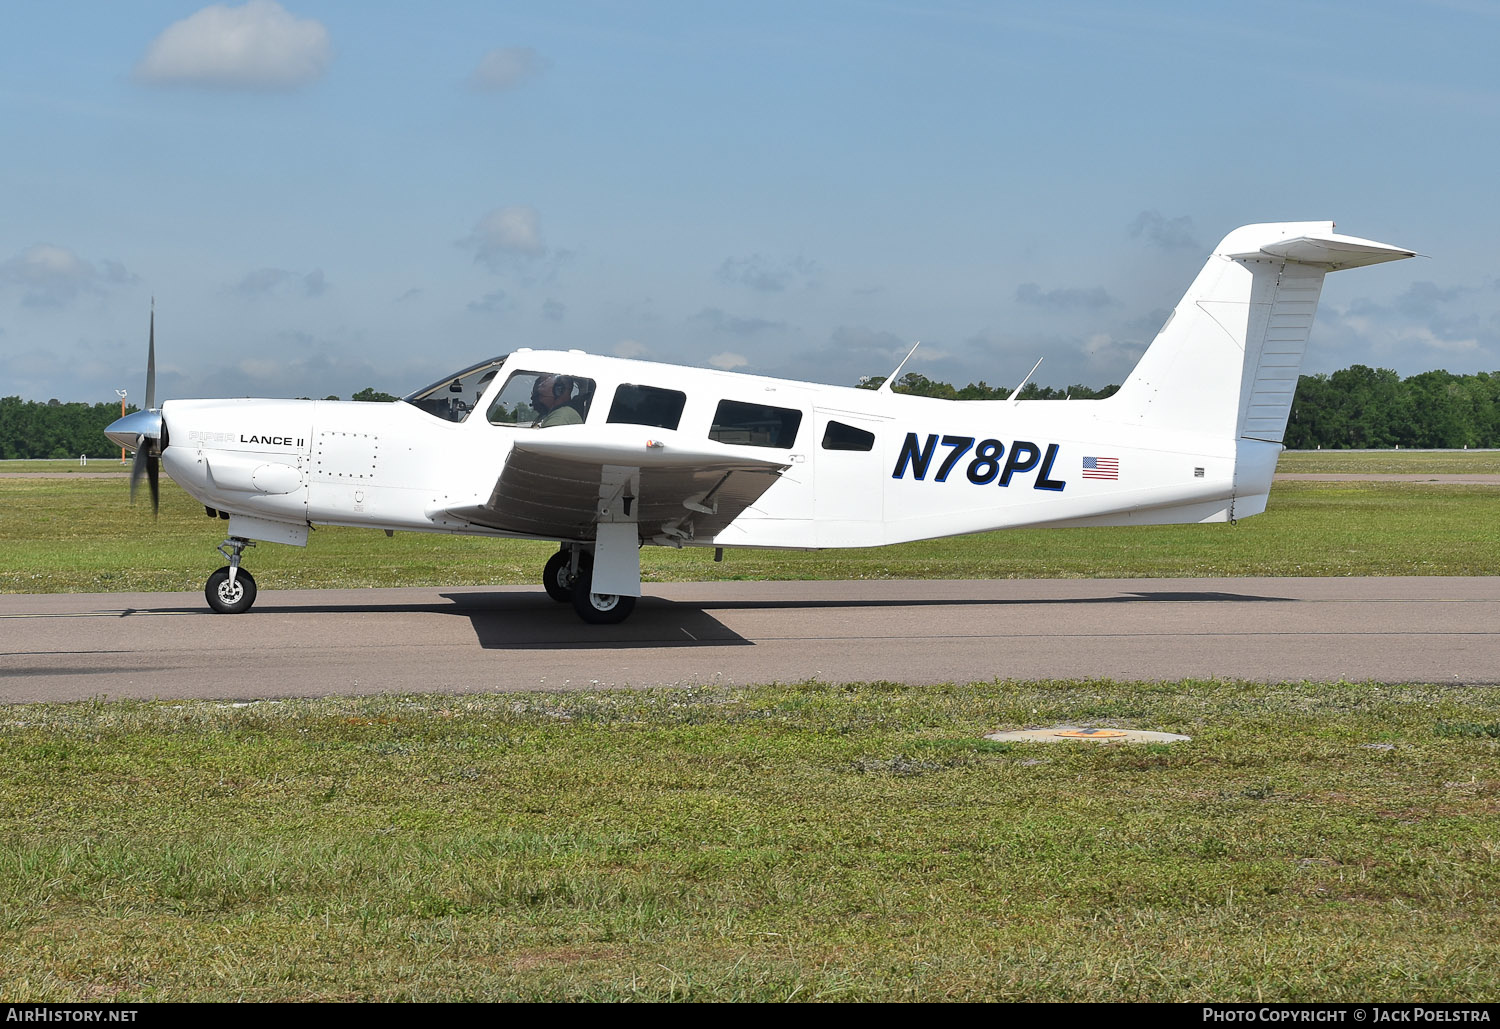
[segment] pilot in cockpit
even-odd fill
[[[534,427],[550,427],[558,425],[581,424],[585,418],[579,408],[582,397],[574,398],[575,382],[570,376],[543,374],[536,379],[532,389],[531,406],[539,412],[538,419],[533,423]]]

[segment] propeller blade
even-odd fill
[[[131,467],[130,478],[130,496],[132,504],[134,503],[137,489],[144,470],[147,457],[148,444],[143,436],[138,436],[135,445],[135,451]]]
[[[145,401],[142,409],[116,420],[105,429],[106,436],[120,446],[135,449],[130,474],[130,497],[133,505],[142,475],[148,480],[154,517],[159,514],[159,490],[160,454],[166,433],[161,413],[155,405],[154,332],[154,302],[153,298],[148,339],[148,360]]]
[[[154,343],[154,297],[152,303],[148,341],[148,365],[143,410],[152,410],[156,409],[155,398]]]
[[[143,474],[148,483],[154,516],[159,514],[159,458],[155,452],[150,441],[144,437],[139,437],[130,475],[130,488],[131,502],[134,503],[137,489]]]
[[[147,455],[146,471],[154,517],[159,516],[159,458],[152,452]]]

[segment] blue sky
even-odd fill
[[[255,0],[229,3],[10,4],[0,55],[0,395],[92,401],[142,389],[148,302],[157,297],[159,397],[343,395],[365,386],[402,393],[460,366],[522,346],[570,348],[842,383],[889,371],[913,340],[924,341],[910,368],[947,381],[1013,384],[1041,357],[1040,383],[1104,385],[1124,378],[1219,237],[1254,220],[1335,219],[1341,231],[1415,249],[1427,258],[1330,276],[1304,370],[1327,371],[1357,362],[1414,372],[1500,370],[1500,265],[1493,253],[1500,118],[1500,2],[1166,3],[586,2],[435,4]]]

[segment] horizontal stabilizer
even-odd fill
[[[1317,266],[1329,271],[1366,266],[1413,257],[1416,252],[1373,241],[1329,232],[1325,234],[1300,236],[1264,244],[1254,251],[1226,255],[1234,259],[1242,260],[1260,257],[1272,257],[1307,265]]]

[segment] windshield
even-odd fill
[[[431,385],[407,395],[401,399],[438,418],[461,423],[479,403],[481,397],[503,365],[507,357],[503,356],[480,363],[441,379]]]

